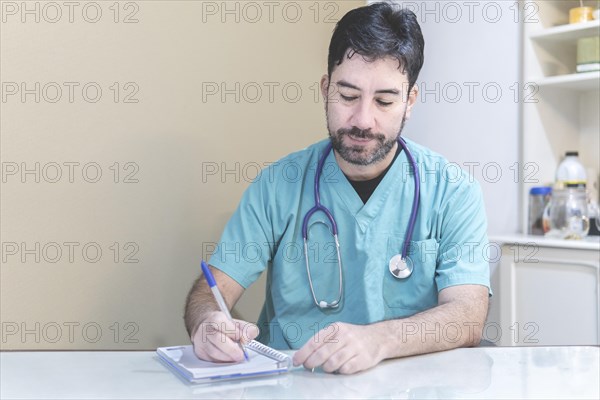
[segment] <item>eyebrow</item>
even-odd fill
[[[401,92],[397,89],[382,89],[374,91],[377,94],[386,94],[399,95],[400,93]],[[360,91],[362,90],[358,87],[344,80],[340,80],[335,83],[340,86],[345,87],[356,90]]]

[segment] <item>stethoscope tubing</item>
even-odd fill
[[[315,303],[320,309],[335,308],[339,306],[343,292],[343,285],[342,280],[343,276],[337,225],[332,213],[324,206],[320,203],[320,179],[325,160],[332,149],[332,144],[330,141],[325,148],[323,153],[318,162],[314,180],[314,206],[304,215],[302,226],[302,233],[304,248],[304,254],[309,283],[312,296]],[[327,217],[331,225],[332,234],[335,241],[338,261],[339,277],[339,282],[338,299],[329,303],[324,300],[320,301],[316,298],[308,258],[308,224],[312,215],[319,211],[323,212]],[[401,254],[401,260],[406,261],[409,248],[411,242],[416,221],[420,198],[420,177],[417,164],[414,158],[408,149],[407,145],[403,138],[398,137],[398,142],[405,152],[413,170],[415,189],[415,193],[411,208],[411,212]],[[412,273],[412,266],[405,276],[399,276],[394,273],[397,278],[408,278]]]
[[[325,160],[332,148],[331,141],[326,147],[321,158],[319,159],[314,181],[314,201],[315,205],[305,214],[302,226],[302,236],[305,241],[308,237],[308,222],[314,213],[321,211],[326,215],[332,226],[332,234],[337,237],[338,233],[337,225],[331,212],[320,203],[320,179]],[[403,260],[406,258],[415,227],[416,219],[416,215],[418,211],[418,206],[420,199],[420,176],[416,162],[408,149],[406,144],[403,138],[399,137],[398,142],[405,152],[413,170],[414,175],[415,191],[411,208],[411,213],[407,229],[407,233],[404,240],[401,255]]]
[[[308,237],[308,222],[313,214],[321,210],[326,215],[332,226],[332,234],[337,237],[338,231],[336,222],[331,212],[321,204],[319,191],[320,189],[320,185],[319,181],[321,176],[323,166],[326,158],[332,148],[332,143],[330,142],[326,147],[324,151],[323,156],[319,159],[314,181],[314,205],[304,216],[302,228],[302,235],[304,240],[306,241]]]
[[[417,164],[403,139],[399,137],[398,142],[403,148],[412,167],[414,176],[415,192],[411,209],[411,213],[402,249],[401,257],[404,261],[407,256],[408,250],[411,242],[416,221],[416,217],[419,205],[420,197],[420,176]]]

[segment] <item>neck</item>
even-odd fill
[[[368,165],[358,165],[347,162],[334,150],[334,155],[339,166],[343,173],[352,181],[364,181],[373,179],[382,174],[385,169],[392,163],[397,150],[398,143],[396,142],[391,150],[384,159],[376,163]]]

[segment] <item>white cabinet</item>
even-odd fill
[[[598,241],[569,242],[543,239],[532,236],[520,236],[520,237],[495,240],[503,243],[499,275],[499,292],[493,300],[499,302],[500,314],[499,327],[503,332],[497,344],[504,346],[529,345],[600,345],[599,253],[600,245]]]

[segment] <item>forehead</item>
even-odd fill
[[[373,60],[366,59],[362,55],[355,53],[348,59],[348,51],[342,59],[342,63],[334,68],[331,79],[332,83],[340,80],[344,80],[357,86],[361,87],[388,85],[397,86],[408,82],[408,76],[401,70],[399,60],[390,56]]]

